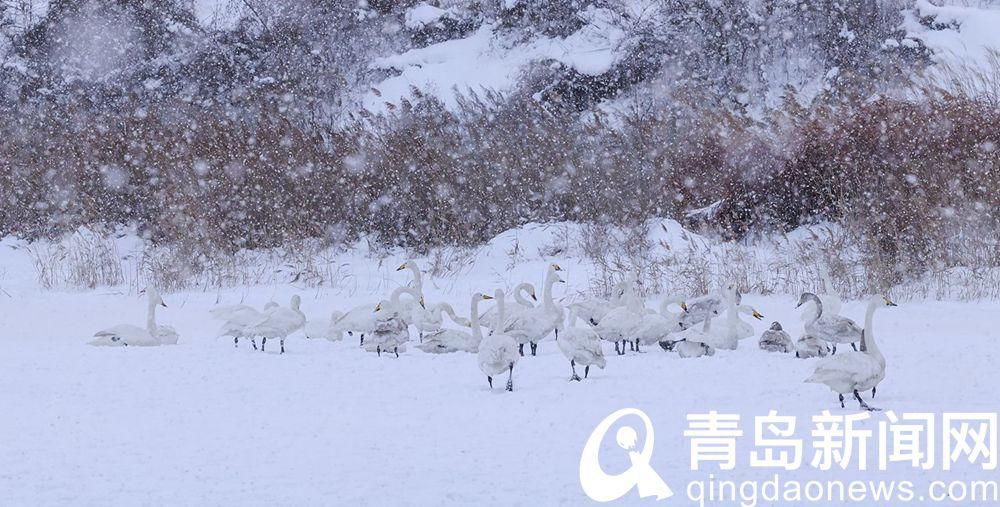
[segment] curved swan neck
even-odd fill
[[[514,298],[517,303],[524,306],[533,307],[534,305],[524,294],[530,295],[534,293],[534,288],[532,284],[526,282],[518,285],[514,291]]]
[[[869,303],[866,313],[865,320],[865,326],[862,332],[862,342],[861,346],[863,351],[873,355],[881,355],[873,334],[873,317],[875,312],[879,305],[878,301],[874,300]]]
[[[407,287],[397,287],[391,294],[390,298],[390,302],[392,306],[397,307],[400,303],[400,299],[401,295],[405,293],[408,294],[414,298],[414,300],[419,300],[420,298],[419,292],[411,288]]]
[[[413,261],[407,263],[407,267],[413,275],[414,281],[414,287],[418,292],[422,293],[422,275],[419,268]]]

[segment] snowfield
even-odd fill
[[[744,433],[752,436],[752,418],[772,410],[799,417],[798,435],[808,437],[809,417],[827,409],[836,414],[855,413],[856,402],[841,410],[835,394],[823,386],[803,383],[815,361],[758,350],[755,338],[744,340],[737,351],[718,351],[714,357],[684,360],[655,346],[620,357],[605,343],[609,365],[580,383],[568,381],[571,369],[551,338],[540,344],[538,357],[524,357],[514,370],[514,393],[491,390],[471,354],[429,355],[410,347],[399,359],[364,352],[353,337],[340,342],[305,340],[299,332],[286,342],[287,354],[277,355],[277,343],[264,354],[215,335],[218,325],[207,313],[213,305],[245,302],[260,307],[271,298],[285,305],[292,293],[301,294],[307,318],[327,318],[330,311],[372,301],[410,278],[394,261],[367,265],[361,290],[353,294],[283,286],[239,290],[165,294],[158,322],[175,326],[181,337],[178,346],[109,348],[84,345],[95,331],[119,322],[144,323],[145,299],[110,288],[84,292],[42,291],[23,278],[24,271],[7,271],[0,299],[2,366],[0,485],[4,505],[225,504],[577,505],[589,502],[577,481],[580,452],[595,424],[616,409],[636,406],[650,415],[657,433],[652,465],[678,494],[689,480],[706,478],[708,471],[690,472],[685,415],[713,410],[742,414]],[[873,405],[899,412],[996,412],[999,302],[906,302],[875,314],[875,333],[888,362],[888,374]],[[468,295],[525,279],[539,281],[548,260],[538,259],[509,268],[500,263],[455,279],[424,279],[428,302],[448,301],[462,314],[468,312]],[[963,467],[950,472],[891,469],[887,472],[816,472],[807,468],[788,476],[856,479],[996,478],[996,474]],[[752,322],[757,336],[778,319],[795,339],[803,327],[792,296],[744,296],[766,319]],[[556,299],[587,289],[588,266],[565,261],[567,287],[557,287]],[[734,472],[713,472],[719,478],[767,480],[774,472],[745,467],[747,448],[741,448],[740,465]],[[627,461],[610,436],[603,444],[601,459],[608,473],[625,468]],[[848,301],[842,313],[861,322],[865,304]],[[620,501],[627,504],[647,503],[632,492]],[[874,431],[879,414],[865,426]]]

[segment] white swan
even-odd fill
[[[305,325],[305,316],[300,309],[301,299],[297,293],[290,298],[290,307],[286,308],[277,305],[264,311],[261,319],[246,328],[247,332],[252,336],[258,336],[262,337],[261,352],[265,351],[266,342],[268,338],[280,340],[280,354],[285,353],[284,342],[288,336]]]
[[[689,299],[686,302],[685,313],[682,318],[685,328],[690,328],[710,317],[714,318],[719,315],[725,310],[725,306],[727,299],[727,294],[731,293],[735,294],[735,304],[738,305],[742,302],[741,294],[736,290],[735,286],[730,285],[724,291]]]
[[[713,317],[710,312],[709,315],[704,321],[700,329],[697,327],[689,328],[678,334],[679,341],[674,344],[673,349],[682,358],[694,358],[714,355],[715,351],[714,347],[707,343],[713,341],[715,336],[712,332],[711,325]]]
[[[265,313],[247,305],[229,305],[214,307],[209,311],[213,318],[224,321],[217,336],[232,336],[234,339],[234,346],[238,348],[239,339],[242,338],[253,340],[254,336],[249,333],[248,328],[252,325],[262,320],[266,314]],[[264,305],[264,312],[278,305],[276,302],[270,301]],[[253,344],[255,350],[257,349],[255,342]]]
[[[426,305],[421,271],[415,260],[408,260],[397,268],[397,271],[409,269],[414,277],[410,287],[418,293],[420,299],[409,300],[401,302],[401,309],[403,317],[408,325],[413,325],[416,329],[421,342],[424,337],[425,333],[440,330],[441,326],[440,314],[434,314]]]
[[[613,309],[623,305],[626,294],[633,290],[636,275],[630,274],[621,281],[614,284],[611,289],[609,299],[597,298],[592,298],[570,304],[566,307],[583,321],[596,326],[605,315]]]
[[[810,302],[816,305],[816,313],[812,320],[805,324],[805,331],[807,335],[825,340],[833,345],[832,355],[836,353],[838,343],[849,343],[857,351],[855,343],[861,341],[862,329],[853,320],[839,315],[827,314],[819,297],[812,293],[807,292],[802,294],[796,308]]]
[[[393,352],[398,359],[400,349],[405,350],[405,345],[409,340],[408,324],[406,318],[408,305],[399,300],[403,294],[408,294],[422,309],[424,304],[419,292],[415,288],[399,287],[392,292],[390,299],[380,301],[373,310],[374,318],[371,329],[361,331],[371,337],[364,345],[366,351],[376,352],[379,357],[382,351]]]
[[[470,327],[470,331],[444,328],[432,333],[425,335],[424,340],[415,347],[427,353],[477,352],[482,338],[478,313],[479,302],[485,299],[481,293],[476,293],[471,299],[470,313],[471,319],[467,321],[456,317],[450,306],[445,303],[439,303],[438,307],[449,314],[455,323],[464,326]]]
[[[826,341],[820,339],[804,333],[795,343],[795,357],[801,358],[826,357],[830,352],[830,348]]]
[[[307,339],[325,339],[331,341],[339,341],[343,339],[343,330],[340,328],[339,323],[344,315],[342,311],[333,311],[329,320],[307,321],[304,327],[304,334]]]
[[[176,344],[178,340],[178,335],[174,328],[164,325],[157,325],[155,316],[156,306],[167,307],[158,291],[152,287],[148,287],[143,291],[147,294],[148,307],[146,328],[128,324],[122,324],[99,331],[94,334],[94,339],[89,342],[90,345],[101,346],[156,346],[170,344]]]
[[[886,370],[886,361],[881,353],[874,336],[872,323],[875,310],[883,306],[897,306],[884,295],[872,296],[867,309],[861,351],[851,351],[819,360],[816,365],[814,373],[804,382],[824,384],[837,393],[842,407],[844,408],[844,394],[853,393],[861,408],[870,411],[879,409],[871,407],[861,398],[859,391],[872,390],[872,396],[875,397],[875,389],[885,376]]]
[[[486,375],[491,389],[493,376],[500,374],[505,371],[509,373],[506,391],[513,391],[512,374],[514,366],[520,358],[516,340],[512,337],[502,333],[502,329],[498,325],[493,333],[485,337],[477,336],[481,340],[477,356],[478,364],[482,372]],[[502,323],[505,317],[504,292],[498,289],[496,293],[497,309],[497,320]],[[473,333],[481,336],[481,332],[477,327],[473,327]],[[483,296],[484,299],[490,299],[489,296]]]
[[[516,286],[513,293],[515,301],[522,308],[533,308],[537,299],[536,291],[534,285],[528,282],[524,282]],[[489,308],[479,316],[480,324],[489,328],[493,328],[496,323],[494,318],[496,313],[496,305]],[[517,311],[515,310],[508,313],[513,313]]]
[[[523,356],[523,344],[530,344],[531,355],[535,356],[537,352],[537,343],[555,331],[558,338],[558,330],[562,327],[563,315],[561,308],[554,300],[552,292],[554,283],[564,283],[557,273],[562,269],[556,264],[551,264],[547,270],[543,291],[542,302],[539,306],[530,308],[520,307],[514,312],[505,311],[506,316],[501,327],[501,332],[513,337],[518,343],[519,354]]]
[[[671,336],[684,330],[681,322],[686,305],[683,299],[678,297],[666,297],[661,301],[658,312],[650,312],[642,315],[633,335],[636,342],[636,351],[639,344],[650,345],[655,343],[672,341]],[[677,304],[682,308],[681,312],[670,312],[670,306]]]
[[[614,342],[617,355],[624,355],[626,342],[633,343],[634,333],[643,317],[647,314],[646,309],[638,298],[627,300],[627,305],[615,308],[606,314],[595,328],[596,331],[603,340]]]
[[[749,305],[736,304],[740,294],[732,286],[727,291],[723,300],[723,304],[726,311],[726,318],[722,325],[713,328],[714,340],[708,343],[718,349],[731,350],[737,350],[739,341],[754,335],[753,327],[740,319],[739,314],[744,313],[750,315],[759,321],[764,317]]]
[[[584,378],[588,378],[590,366],[594,365],[602,369],[606,367],[606,360],[603,351],[600,336],[586,322],[584,327],[575,327],[577,316],[570,310],[569,325],[556,339],[557,346],[566,358],[570,361],[572,373],[571,380],[580,381],[581,379],[574,369],[577,364],[586,366]]]
[[[820,274],[820,279],[822,283],[822,290],[815,295],[821,300],[822,311],[828,315],[839,315],[842,307],[842,302],[834,287],[828,270],[825,265],[820,264],[818,269]],[[818,316],[819,306],[809,306],[802,315],[803,322],[810,322]]]
[[[772,323],[769,329],[764,331],[761,336],[758,343],[760,349],[771,352],[776,352],[787,353],[796,349],[788,333],[784,331],[780,323],[776,321]]]
[[[373,330],[375,323],[375,315],[372,310],[374,302],[357,306],[346,312],[334,323],[337,329],[347,333],[350,336],[359,335],[359,346],[364,346],[365,339],[365,335]]]

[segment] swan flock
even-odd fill
[[[569,380],[578,382],[589,378],[591,366],[606,369],[604,342],[612,342],[616,356],[642,352],[641,347],[655,344],[682,359],[712,356],[719,350],[737,350],[739,342],[754,335],[754,329],[742,316],[760,320],[764,316],[751,306],[742,303],[741,293],[731,284],[718,292],[690,298],[668,296],[649,309],[636,287],[642,282],[631,275],[612,287],[609,299],[591,298],[564,304],[554,296],[554,285],[564,283],[558,263],[547,265],[540,301],[535,286],[527,281],[514,287],[511,300],[502,289],[472,295],[466,318],[447,303],[426,304],[420,267],[412,260],[401,264],[397,271],[410,270],[412,283],[394,289],[388,298],[345,311],[333,310],[326,319],[307,322],[298,294],[291,297],[287,306],[270,301],[261,310],[245,304],[211,307],[209,315],[222,323],[216,335],[232,337],[236,348],[242,339],[264,353],[268,339],[279,341],[279,354],[285,354],[285,339],[302,328],[307,339],[343,340],[344,336],[356,337],[362,350],[397,359],[411,341],[410,329],[416,330],[415,348],[428,354],[475,353],[478,365],[492,390],[494,377],[506,375],[506,391],[513,391],[515,367],[525,358],[525,345],[529,345],[530,356],[537,356],[539,344],[551,337],[571,368]],[[852,395],[863,410],[876,410],[860,396],[870,390],[873,399],[886,373],[886,361],[875,338],[872,322],[877,308],[897,305],[884,295],[873,296],[868,303],[863,326],[839,314],[841,304],[837,295],[805,292],[796,307],[804,307],[802,335],[796,340],[776,321],[759,336],[759,349],[769,352],[794,354],[798,358],[818,358],[813,373],[804,382],[827,385],[837,395],[843,409],[845,395]],[[120,324],[96,332],[89,344],[99,346],[143,347],[178,344],[179,335],[174,328],[157,323],[156,310],[168,307],[155,287],[143,289],[147,304],[146,325]],[[837,354],[837,345],[850,344],[853,350]],[[494,303],[483,312],[480,307],[490,301]],[[831,286],[827,274],[824,285]],[[577,367],[583,367],[582,378]]]

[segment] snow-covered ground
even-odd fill
[[[278,355],[276,346],[263,354],[214,336],[218,326],[207,313],[214,305],[244,302],[259,306],[272,299],[285,304],[294,292],[303,295],[303,310],[310,319],[327,317],[330,311],[375,302],[395,286],[409,282],[409,273],[394,271],[401,257],[354,266],[358,291],[304,289],[289,285],[165,294],[159,321],[176,327],[182,337],[177,346],[112,348],[86,346],[94,331],[121,322],[144,323],[145,300],[112,287],[87,291],[46,291],[34,286],[23,253],[7,250],[0,294],[0,407],[0,491],[3,505],[226,504],[578,505],[588,501],[579,484],[578,466],[583,445],[596,423],[616,409],[635,406],[647,412],[655,425],[657,442],[652,465],[676,489],[706,474],[689,471],[685,415],[713,410],[741,414],[745,433],[752,434],[752,418],[772,410],[799,417],[799,435],[808,436],[808,417],[827,409],[838,415],[856,412],[852,402],[845,411],[826,387],[803,383],[815,361],[758,350],[755,338],[742,341],[737,351],[719,351],[713,358],[681,359],[656,347],[618,357],[607,347],[608,365],[583,382],[569,382],[570,368],[551,338],[540,345],[538,357],[525,357],[514,371],[515,392],[489,389],[472,354],[428,355],[412,348],[397,359],[364,352],[353,338],[340,342],[306,340],[299,334],[287,342],[287,354]],[[996,412],[999,302],[916,301],[878,312],[874,331],[888,361],[888,373],[874,404],[898,412]],[[424,280],[427,302],[447,301],[466,314],[469,294],[528,280],[539,283],[549,258],[535,258],[510,267],[499,257],[458,277]],[[793,295],[749,296],[743,298],[767,317],[752,323],[757,336],[775,319],[797,337],[802,326]],[[997,477],[966,467],[950,472],[891,469],[887,472],[798,472],[795,477],[863,479]],[[557,288],[557,299],[587,290],[590,266],[570,260],[562,263],[568,284]],[[716,477],[768,479],[774,471],[739,468]],[[623,467],[610,436],[601,459],[608,471]],[[842,313],[861,321],[865,304],[848,301]],[[644,503],[632,492],[622,503]],[[874,431],[877,418],[863,424]]]

